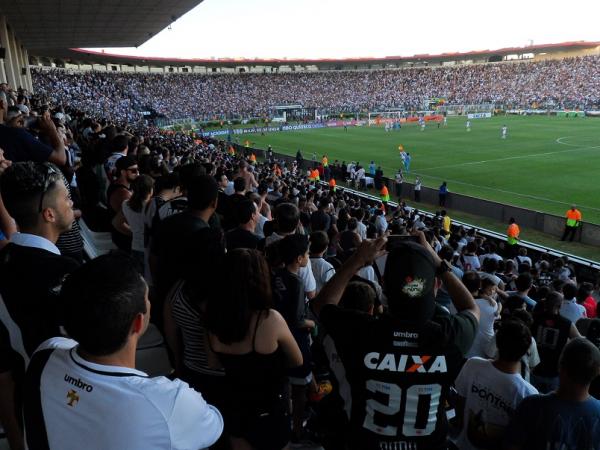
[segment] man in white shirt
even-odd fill
[[[366,172],[365,170],[361,165],[358,170],[356,172],[356,179],[359,188],[365,188],[365,182]]]
[[[130,259],[120,256],[106,255],[95,259],[75,271],[64,284],[61,295],[65,309],[65,330],[74,340],[55,337],[44,342],[32,357],[26,376],[25,385],[24,413],[27,443],[31,449],[91,450],[118,449],[198,449],[208,447],[216,442],[223,430],[223,420],[218,410],[205,402],[201,395],[179,379],[172,381],[162,377],[150,378],[144,373],[135,369],[135,352],[138,341],[148,326],[150,314],[147,286]]]
[[[335,274],[335,268],[327,261],[323,257],[328,248],[329,242],[327,234],[323,231],[317,231],[310,234],[310,263],[316,282],[316,294]]]
[[[495,336],[498,349],[498,358],[493,361],[476,357],[469,359],[463,367],[456,380],[456,388],[459,395],[457,411],[457,424],[461,431],[455,444],[462,450],[475,450],[483,448],[496,448],[498,443],[502,442],[505,430],[517,406],[524,398],[539,393],[534,387],[522,378],[519,372],[521,358],[527,351],[531,343],[531,334],[527,326],[522,321],[505,321]]]
[[[571,282],[568,282],[563,286],[562,290],[564,298],[561,305],[559,314],[563,317],[569,320],[574,324],[580,319],[587,317],[587,314],[584,306],[577,303],[575,298],[577,294],[577,287],[575,283]]]

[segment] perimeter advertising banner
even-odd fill
[[[235,135],[251,134],[265,132],[270,132],[293,131],[309,129],[316,129],[328,127],[355,126],[361,126],[365,124],[365,120],[357,120],[353,119],[348,121],[338,120],[333,120],[325,122],[313,123],[305,124],[285,125],[262,127],[241,128],[235,129],[227,129],[203,132],[203,135],[211,137],[218,136],[222,136],[230,134]]]
[[[467,114],[468,119],[475,119],[486,118],[490,118],[492,117],[492,113],[490,112],[486,112],[482,113],[471,113]]]

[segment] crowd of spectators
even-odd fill
[[[12,449],[24,449],[22,414],[29,449],[181,448],[254,449],[313,448],[340,449],[600,449],[600,403],[595,381],[600,373],[600,326],[597,318],[598,280],[582,280],[567,259],[528,255],[526,249],[511,249],[452,223],[444,211],[430,218],[401,202],[398,209],[307,177],[303,161],[257,160],[244,149],[224,142],[144,126],[111,104],[130,105],[126,89],[149,93],[156,86],[187,78],[113,74],[64,75],[62,71],[37,73],[45,102],[1,85],[0,172],[2,249],[0,255],[0,417]],[[165,335],[174,370],[168,377],[150,378],[136,367],[136,345],[151,323]],[[311,77],[385,80],[388,72],[346,74],[198,77],[200,84],[255,82],[256,95],[272,95],[262,80],[286,80],[313,90]],[[97,231],[109,231],[117,251],[84,263],[81,242],[60,243],[81,217]],[[527,65],[499,65],[462,69],[478,87],[477,71],[524,71],[573,64],[575,60]],[[196,89],[187,83],[172,91],[153,90],[164,108],[174,112]],[[229,91],[195,102],[203,107],[243,108],[245,89],[236,97]],[[336,102],[337,91],[320,91],[322,102]],[[405,72],[428,77],[441,70]],[[74,79],[79,81],[78,92],[70,91]],[[103,90],[111,94],[94,101]]]
[[[510,108],[529,108],[534,107],[596,109],[600,106],[600,56],[587,56],[537,62],[523,62],[393,70],[298,72],[267,74],[158,74],[95,72],[75,72],[60,69],[32,71],[37,93],[45,95],[57,104],[67,104],[91,114],[99,112],[113,121],[139,119],[141,111],[153,110],[171,119],[186,118],[209,120],[226,117],[265,117],[270,115],[275,105],[300,104],[307,108],[353,112],[404,108],[408,110],[422,110],[424,99],[441,98],[452,104],[495,104]]]

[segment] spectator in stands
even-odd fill
[[[74,270],[77,264],[74,260],[62,256],[55,244],[60,234],[69,229],[73,221],[72,203],[60,172],[57,167],[50,163],[21,162],[13,164],[5,170],[0,179],[0,189],[5,207],[21,231],[12,235],[9,243],[0,251],[0,291],[3,307],[0,316],[0,409],[0,419],[12,447],[22,448],[22,432],[15,412],[19,409],[22,388],[22,374],[33,352],[41,342],[51,337],[60,335],[60,327],[62,323],[61,310],[57,297],[64,276]]]
[[[534,322],[532,326],[532,335],[536,340],[539,354],[541,362],[533,371],[531,375],[532,384],[542,393],[546,393],[555,389],[558,385],[558,357],[569,338],[581,337],[573,322],[565,318],[559,314],[563,298],[561,294],[557,292],[552,292],[547,297],[542,306],[542,311],[534,316]]]
[[[254,232],[257,224],[259,215],[257,207],[253,201],[246,198],[237,203],[234,212],[238,226],[226,233],[227,250],[231,251],[237,248],[258,249],[261,240]]]
[[[492,358],[494,353],[493,345],[494,329],[494,323],[500,316],[502,305],[497,300],[496,285],[492,279],[484,278],[481,282],[481,286],[475,299],[480,311],[480,319],[477,332],[472,346],[466,356],[471,357]],[[466,272],[463,282],[470,292],[475,286],[477,278],[472,274],[477,272]]]
[[[506,294],[508,297],[515,296],[521,298],[525,303],[528,311],[532,311],[535,306],[537,302],[528,295],[533,285],[533,279],[530,273],[526,272],[519,274],[515,281],[516,291],[507,291]]]
[[[276,232],[273,233],[264,240],[268,250],[268,246],[288,235],[295,234],[300,227],[300,213],[297,207],[290,203],[283,203],[278,205],[275,209]],[[299,269],[298,275],[303,281],[305,295],[308,299],[315,297],[316,283],[310,263],[306,266]]]
[[[287,400],[285,394],[287,387],[287,368],[302,366],[302,355],[283,317],[272,308],[272,294],[269,268],[263,256],[255,250],[238,249],[227,254],[222,270],[221,280],[222,296],[209,298],[206,321],[210,334],[209,341],[225,370],[227,386],[223,400],[226,404],[223,411],[233,449],[281,449],[287,446],[290,439],[290,425]]]
[[[375,227],[377,235],[378,236],[383,236],[387,230],[388,228],[388,223],[385,216],[385,212],[381,209],[378,209],[375,214]]]
[[[116,166],[116,162],[121,158],[128,155],[128,150],[129,140],[127,136],[123,135],[118,135],[112,140],[111,145],[112,148],[111,153],[105,162],[104,167],[108,178],[111,182],[120,175],[117,170]],[[136,155],[130,155],[133,157]]]
[[[209,222],[217,207],[218,191],[217,184],[213,176],[202,175],[191,178],[187,191],[187,209],[180,213],[169,216],[160,223],[151,250],[152,279],[155,281],[157,290],[154,320],[161,329],[163,300],[168,292],[194,258],[193,245],[195,234],[199,231],[209,227]]]
[[[317,294],[326,283],[332,278],[336,271],[328,261],[323,258],[329,246],[329,239],[327,235],[324,231],[316,231],[310,234],[310,262],[313,274],[316,281],[316,292]]]
[[[220,296],[220,280],[223,260],[226,252],[222,231],[205,227],[196,233],[193,242],[195,257],[183,271],[181,280],[177,281],[165,301],[165,336],[173,356],[176,374],[193,388],[200,392],[207,401],[222,409],[222,398],[226,388],[223,370],[208,344],[208,333],[205,325],[207,301],[213,296]]]
[[[324,198],[320,200],[318,206],[318,210],[311,215],[311,231],[323,231],[328,232],[330,228],[331,224],[331,217],[329,213],[330,207],[330,202],[328,198]]]
[[[116,174],[116,180],[107,188],[107,199],[111,221],[111,234],[114,244],[121,250],[125,252],[130,252],[131,246],[132,234],[123,214],[122,206],[125,201],[129,200],[132,194],[131,189],[131,185],[139,175],[139,170],[136,160],[130,156],[119,158],[115,164]]]
[[[181,188],[180,179],[178,173],[174,172],[156,179],[153,191],[154,195],[144,208],[145,222],[145,229],[144,233],[145,245],[148,248],[157,230],[161,220],[159,213],[162,206],[168,202],[181,196]]]
[[[150,311],[147,286],[130,259],[119,256],[101,256],[83,266],[72,274],[63,287],[61,295],[65,308],[65,328],[72,339],[56,338],[44,342],[33,356],[27,373],[25,403],[25,425],[29,448],[69,449],[148,448],[174,448],[183,449],[208,447],[217,440],[223,429],[223,420],[218,410],[205,402],[201,395],[179,380],[171,381],[165,378],[149,378],[146,374],[135,369],[136,345],[148,326]],[[90,440],[91,429],[97,431]]]
[[[506,434],[506,448],[510,450],[548,448],[597,449],[600,441],[600,401],[589,395],[590,384],[600,373],[600,350],[584,338],[576,338],[569,342],[564,348],[560,356],[559,365],[560,381],[556,391],[546,395],[535,395],[523,400],[517,409]]]
[[[145,249],[145,216],[144,212],[153,194],[154,179],[147,175],[140,175],[131,183],[132,193],[131,197],[123,202],[122,208],[122,212],[129,228],[132,234],[131,255],[138,265],[141,275],[145,273],[146,266]]]
[[[316,386],[311,369],[312,358],[310,347],[310,331],[315,328],[315,322],[307,318],[303,282],[298,274],[301,267],[306,267],[309,263],[309,239],[303,234],[291,234],[277,242],[279,253],[283,267],[274,271],[273,290],[276,295],[275,308],[281,313],[289,327],[301,351],[303,360],[302,366],[292,369],[289,373],[289,378],[292,389],[292,442],[299,442],[305,439],[302,424],[304,417],[309,385],[316,392]]]
[[[560,309],[560,315],[569,320],[575,325],[579,319],[586,317],[586,311],[585,307],[576,301],[577,291],[577,285],[572,282],[567,282],[562,286],[563,300]]]
[[[254,190],[254,188],[258,187],[258,183],[253,173],[249,169],[249,164],[245,161],[241,161],[238,166],[238,171],[234,179],[240,177],[244,179],[246,183],[245,190],[250,191]]]
[[[40,133],[44,134],[50,142],[50,146],[43,143],[23,128],[14,128],[0,125],[0,147],[4,150],[6,158],[14,162],[28,161],[41,162],[48,161],[63,167],[67,161],[66,157],[64,141],[60,138],[55,125],[51,118],[49,111],[45,111],[37,122]]]
[[[527,264],[530,268],[533,267],[532,261],[530,257],[528,256],[527,255],[527,249],[524,247],[520,247],[522,248],[519,248],[518,254],[515,258],[515,262],[517,263],[517,266],[524,264]]]
[[[503,322],[496,335],[498,354],[494,361],[477,357],[470,358],[462,368],[456,380],[456,388],[459,396],[456,409],[457,427],[461,432],[455,444],[462,450],[472,450],[492,448],[498,448],[503,439],[513,413],[516,408],[524,398],[539,393],[536,389],[520,376],[520,360],[526,353],[531,343],[531,332],[525,324],[516,320]]]
[[[585,282],[579,286],[576,299],[578,304],[582,305],[586,309],[586,318],[597,318],[597,304],[595,300],[592,295],[593,289],[593,284]]]
[[[447,424],[443,407],[448,386],[453,382],[465,354],[471,346],[477,327],[479,311],[471,295],[457,278],[452,274],[449,266],[440,260],[427,242],[423,233],[419,233],[420,243],[405,243],[391,249],[387,257],[384,278],[384,290],[388,299],[389,313],[377,320],[367,315],[345,310],[337,306],[345,287],[358,269],[376,258],[386,244],[386,238],[380,238],[375,241],[364,240],[357,252],[347,260],[332,279],[321,291],[314,306],[321,322],[334,341],[338,352],[348,372],[353,374],[349,379],[353,392],[353,397],[349,443],[352,449],[385,448],[389,442],[401,441],[408,445],[432,449],[446,448]],[[428,390],[427,394],[440,400],[430,405],[429,420],[417,426],[411,408],[403,410],[401,406],[417,402],[419,393],[414,386],[424,381],[437,383],[434,391]],[[436,313],[435,294],[440,278],[444,281],[458,311],[454,316]],[[388,409],[380,410],[374,397],[382,388],[388,394],[405,398]],[[402,414],[404,427],[398,427],[398,414]],[[403,347],[394,346],[394,341],[403,343]],[[427,432],[415,432],[415,426]],[[366,408],[367,401],[376,408]],[[426,359],[416,355],[429,355]]]

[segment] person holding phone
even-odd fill
[[[470,293],[453,273],[447,262],[440,259],[428,243],[423,232],[416,232],[417,243],[404,238],[390,244],[385,265],[383,289],[388,301],[388,312],[376,319],[366,314],[338,307],[342,293],[355,272],[366,264],[383,255],[387,240],[385,236],[363,242],[354,255],[349,258],[314,300],[313,306],[321,324],[332,338],[348,375],[353,397],[349,431],[351,449],[372,450],[384,448],[447,449],[447,424],[445,404],[450,388],[473,341],[479,321],[479,309]],[[435,295],[443,280],[458,313],[452,316],[440,311],[435,302]]]

